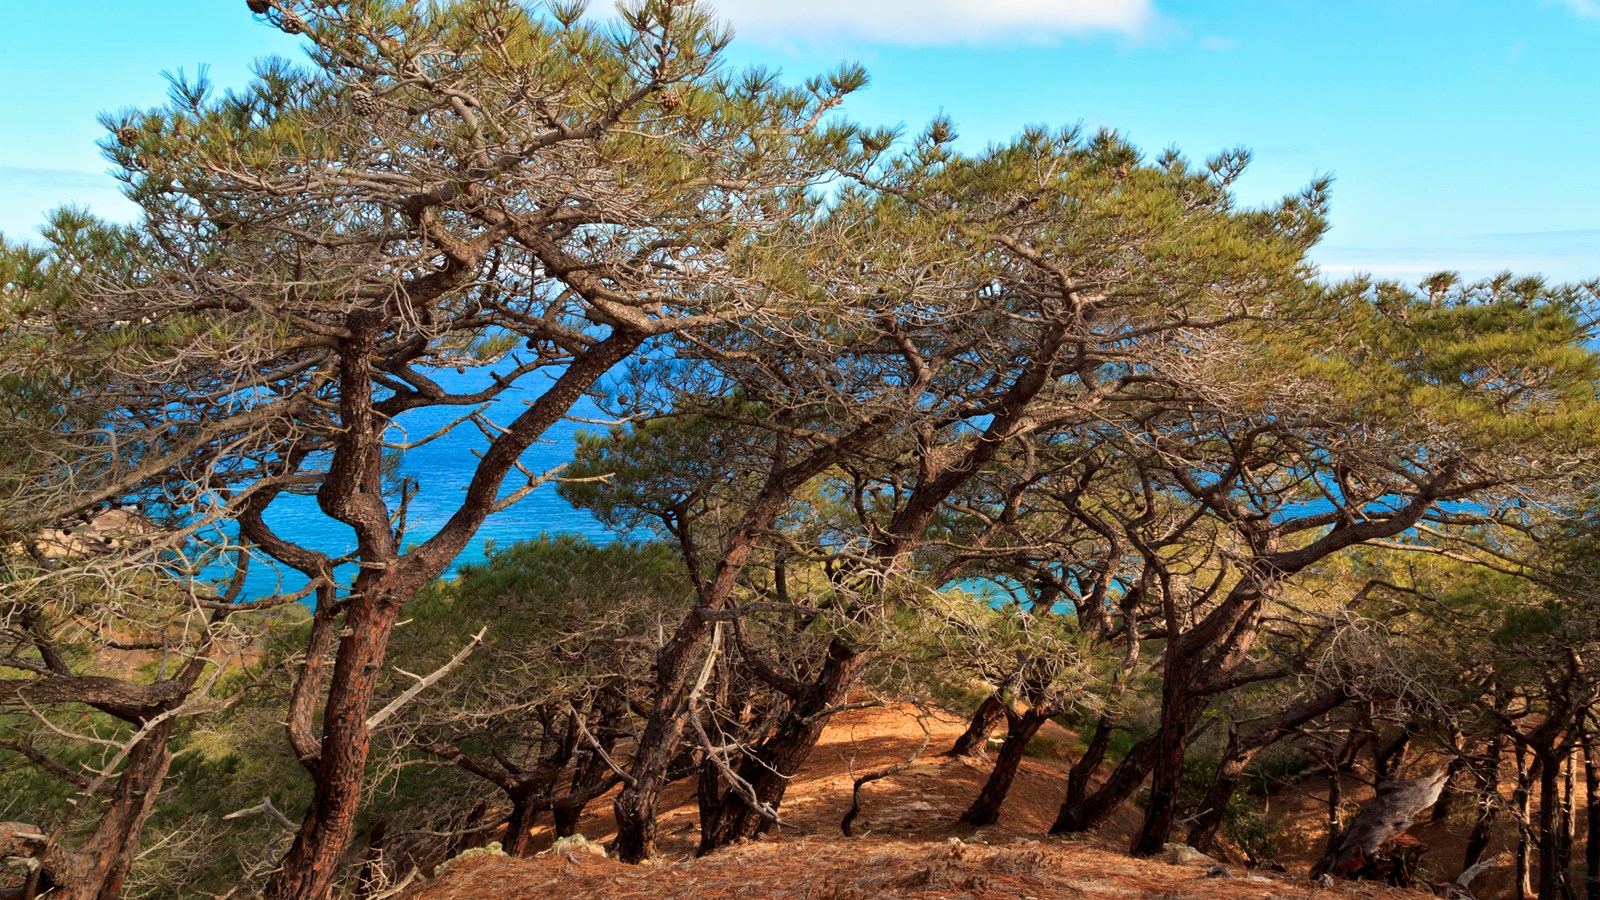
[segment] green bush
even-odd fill
[[[1053,760],[1063,760],[1067,758],[1067,746],[1060,739],[1042,734],[1036,734],[1026,745],[1023,752],[1025,757]]]
[[[1277,853],[1284,835],[1281,825],[1258,808],[1250,791],[1235,790],[1224,811],[1220,829],[1221,836],[1235,845],[1251,862],[1258,863],[1272,859]],[[1193,816],[1198,812],[1215,777],[1220,761],[1216,755],[1196,752],[1185,759],[1179,799],[1183,817]]]

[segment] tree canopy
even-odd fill
[[[106,113],[103,148],[140,215],[124,225],[61,209],[36,244],[0,243],[0,784],[29,807],[0,800],[0,854],[20,862],[11,896],[112,897],[170,874],[278,898],[377,897],[493,831],[519,856],[544,812],[565,836],[586,807],[610,797],[622,860],[655,855],[663,791],[692,777],[704,854],[782,823],[785,792],[839,710],[874,702],[939,703],[972,720],[955,753],[970,756],[1002,722],[1007,734],[963,822],[995,823],[1033,738],[1054,718],[1082,735],[1053,832],[1084,831],[1137,804],[1136,853],[1158,853],[1184,824],[1190,843],[1267,852],[1238,800],[1281,748],[1294,747],[1301,782],[1327,771],[1329,854],[1318,872],[1374,874],[1382,860],[1340,793],[1356,774],[1389,797],[1403,776],[1477,806],[1463,871],[1480,862],[1497,809],[1515,807],[1521,870],[1545,898],[1570,890],[1577,766],[1597,809],[1594,541],[1600,358],[1593,349],[1600,282],[1557,286],[1531,274],[1468,282],[1447,271],[1415,284],[1325,277],[1309,256],[1327,228],[1327,178],[1250,207],[1234,191],[1250,153],[1146,154],[1113,130],[1032,127],[989,147],[966,150],[943,118],[914,134],[852,123],[841,107],[868,77],[854,64],[797,84],[722,59],[732,35],[702,2],[640,0],[604,22],[577,3],[500,0],[248,0],[249,13],[304,43],[306,61],[263,60],[238,90],[177,76],[164,106]],[[619,536],[604,546],[550,531],[516,504],[549,482]],[[604,411],[558,470],[533,468],[528,452],[588,396]],[[434,441],[461,441],[457,496],[401,468],[407,452]],[[454,567],[489,517],[517,517],[527,540]],[[261,805],[221,811],[195,799],[205,772],[234,772],[228,796]],[[298,500],[317,526],[297,532],[273,514]],[[443,427],[411,434],[405,416],[432,409]],[[1516,795],[1500,796],[1503,762],[1516,762]],[[419,496],[445,513],[422,528]]]

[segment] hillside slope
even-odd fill
[[[1427,895],[1361,883],[1314,890],[1299,873],[1254,873],[1232,866],[1224,876],[1208,865],[1132,859],[1114,850],[1129,823],[1113,823],[1102,837],[1049,838],[1044,836],[1064,793],[1064,765],[1050,760],[1027,759],[997,825],[977,830],[954,821],[988,776],[986,763],[939,756],[960,732],[963,722],[902,707],[850,711],[836,717],[811,760],[792,785],[783,808],[786,824],[769,838],[695,860],[696,816],[691,783],[678,783],[665,799],[660,829],[662,857],[647,866],[629,866],[581,851],[562,850],[523,860],[478,854],[449,866],[442,875],[407,892],[407,900],[519,900],[523,898],[724,898],[1072,897],[1257,898],[1295,896],[1416,898]],[[842,837],[838,823],[849,805],[854,776],[905,762],[921,748],[920,757],[907,768],[865,786],[854,839]],[[608,802],[594,803],[580,830],[601,844],[613,838]],[[552,837],[547,832],[535,835],[547,847]]]

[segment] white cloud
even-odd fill
[[[1037,44],[1065,37],[1095,34],[1141,35],[1158,17],[1152,0],[911,0],[712,0],[721,17],[732,23],[742,38],[765,44],[789,44],[843,39],[911,45],[991,44],[1018,41]]]
[[[1542,274],[1554,281],[1579,281],[1597,277],[1595,260],[1600,258],[1600,229],[1587,228],[1554,231],[1458,235],[1432,235],[1418,239],[1393,241],[1389,246],[1320,245],[1311,253],[1325,275],[1332,277],[1366,274],[1411,281],[1442,270],[1455,270],[1470,279],[1489,277],[1507,270],[1519,275]]]
[[[1561,5],[1565,6],[1580,16],[1589,17],[1600,17],[1600,0],[1555,0]]]

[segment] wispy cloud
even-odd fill
[[[103,172],[92,172],[77,170],[11,166],[0,166],[0,185],[54,187],[74,189],[99,189],[115,191],[118,186],[116,181]]]
[[[121,192],[121,185],[107,173],[74,169],[0,165],[0,211],[0,233],[16,237],[34,234],[45,219],[48,210],[67,205],[91,208],[97,214],[114,220],[127,221],[137,216],[138,210]]]
[[[1600,17],[1600,0],[1554,0],[1559,4],[1566,7],[1578,15],[1586,17]]]
[[[1520,274],[1542,274],[1555,281],[1578,281],[1600,277],[1600,229],[1582,228],[1560,230],[1473,234],[1453,236],[1435,235],[1408,241],[1400,239],[1387,246],[1322,245],[1312,252],[1326,276],[1343,276],[1360,273],[1410,280],[1444,270],[1458,271],[1468,278],[1488,277],[1507,270]]]
[[[1236,49],[1239,45],[1238,40],[1213,35],[1199,38],[1198,44],[1202,49],[1219,52],[1226,52]]]
[[[743,39],[764,44],[851,40],[922,46],[1019,42],[1036,43],[1096,34],[1140,36],[1159,18],[1153,0],[893,0],[813,0],[807,3],[777,2],[770,0],[719,0],[714,4],[723,18],[732,23]]]

